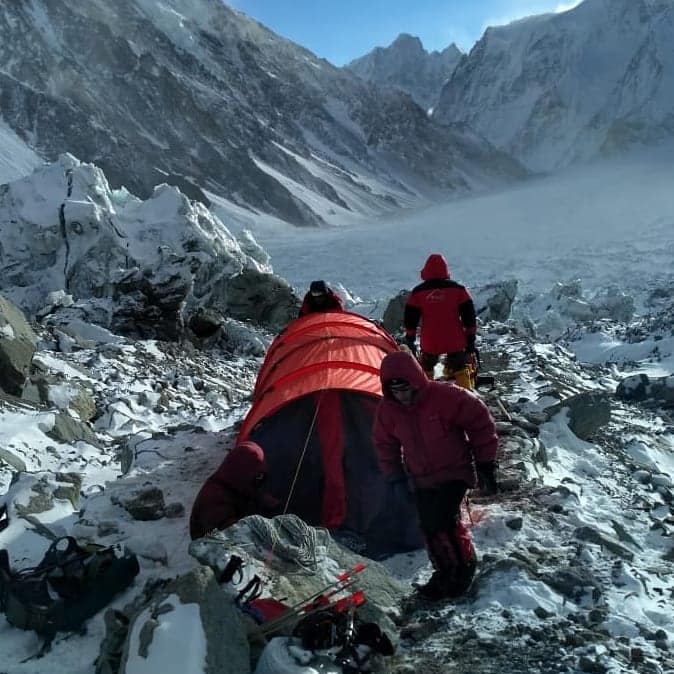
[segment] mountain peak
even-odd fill
[[[395,87],[407,93],[421,106],[425,109],[431,108],[437,100],[443,84],[450,77],[462,54],[455,44],[451,44],[440,52],[436,51],[429,53],[424,47],[420,38],[406,33],[402,33],[387,47],[377,47],[364,56],[351,62],[346,67],[363,79],[381,86]]]
[[[674,29],[674,5],[671,0],[586,0],[571,11],[534,16],[502,26],[488,28],[467,57],[460,62],[434,110],[434,119],[441,123],[465,123],[503,150],[513,155],[533,171],[552,171],[572,163],[641,144],[652,144],[672,135],[671,116],[674,105],[674,57],[671,46]]]
[[[407,33],[400,33],[387,49],[408,49],[417,51],[427,53],[420,38]]]

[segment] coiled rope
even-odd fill
[[[318,530],[305,522],[295,514],[283,514],[270,519],[257,515],[248,516],[245,521],[251,532],[256,538],[258,543],[269,551],[270,555],[275,555],[287,561],[295,563],[307,572],[314,573],[318,566],[317,554],[318,538]],[[327,531],[324,531],[326,539],[325,545],[329,538]]]

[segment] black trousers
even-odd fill
[[[426,534],[430,535],[450,529],[454,529],[460,518],[460,507],[468,488],[464,481],[451,481],[436,488],[426,489],[416,489],[415,494],[416,505],[422,531]]]
[[[431,489],[420,489],[415,492],[415,497],[420,523],[429,557],[433,567],[445,577],[449,594],[460,595],[468,587],[475,571],[476,557],[470,534],[461,521],[460,506],[469,486],[462,481],[452,481]]]

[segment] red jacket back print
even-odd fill
[[[450,383],[429,381],[417,361],[410,353],[400,351],[387,355],[382,362],[381,375],[384,397],[378,407],[373,428],[373,441],[383,473],[390,480],[407,473],[417,488],[431,488],[455,480],[462,480],[470,487],[476,487],[476,476],[474,462],[481,463],[495,460],[498,440],[493,419],[486,405],[472,392]],[[393,378],[406,379],[418,392],[415,400],[411,406],[404,406],[391,397],[386,384]]]

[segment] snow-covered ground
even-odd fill
[[[475,499],[471,513],[482,572],[467,599],[434,608],[408,606],[400,616],[402,639],[393,672],[578,672],[674,671],[672,598],[674,513],[672,506],[674,423],[667,408],[646,408],[613,397],[619,381],[634,370],[670,376],[674,365],[670,296],[664,295],[674,249],[674,165],[654,156],[580,169],[501,192],[399,215],[394,218],[325,231],[273,231],[269,222],[257,229],[257,238],[272,255],[273,268],[303,290],[310,280],[321,277],[367,301],[364,310],[418,281],[418,270],[430,252],[445,252],[456,278],[474,286],[511,277],[522,281],[521,304],[536,322],[549,312],[547,294],[554,282],[579,277],[590,294],[612,282],[638,298],[635,320],[571,321],[549,341],[532,339],[524,320],[484,325],[480,341],[486,367],[496,375],[499,396],[512,417],[504,416],[493,394],[484,393],[499,421],[503,476],[519,475],[517,487],[492,499]],[[141,556],[141,577],[113,605],[121,608],[150,577],[172,577],[197,565],[187,552],[187,516],[197,489],[221,461],[246,411],[260,360],[217,350],[202,352],[172,344],[118,338],[76,326],[91,343],[62,354],[50,329],[41,329],[40,366],[58,380],[53,410],[0,401],[0,447],[27,466],[20,481],[10,484],[13,467],[0,460],[0,491],[10,503],[26,504],[32,479],[73,471],[83,476],[80,505],[56,497],[53,507],[36,516],[51,531],[129,547]],[[40,642],[33,633],[15,630],[0,616],[0,671],[9,674],[83,674],[91,672],[104,628],[101,614],[88,623],[87,634],[57,640],[50,654],[34,660]],[[85,441],[63,442],[51,437],[56,407],[70,406],[69,384],[90,388],[98,410],[91,424],[100,447]],[[604,395],[611,405],[610,420],[585,441],[570,431],[568,412],[543,413],[554,402],[585,390]],[[20,568],[39,561],[49,541],[10,508],[11,525],[0,534],[0,547],[9,548],[12,564]],[[161,488],[172,516],[150,521],[135,521],[120,504],[147,484]],[[425,578],[430,572],[424,552],[388,559],[389,570],[405,581]],[[147,674],[178,674],[176,660],[158,657],[131,664]],[[194,629],[194,616],[186,611],[176,614],[177,630]],[[661,304],[646,305],[648,290],[659,287]],[[203,654],[202,633],[192,633],[196,653]],[[255,231],[256,221],[240,222]]]
[[[580,278],[588,291],[614,283],[629,290],[642,289],[653,279],[671,278],[674,273],[674,160],[671,146],[661,151],[645,153],[627,160],[604,162],[569,170],[555,176],[533,180],[513,188],[412,211],[335,230],[294,230],[266,225],[252,231],[271,256],[274,270],[302,290],[316,277],[341,285],[364,300],[387,298],[402,288],[409,288],[419,282],[419,272],[429,252],[443,252],[447,258],[454,278],[473,287],[506,278],[516,278],[522,282],[522,292],[547,290],[554,282]]]

